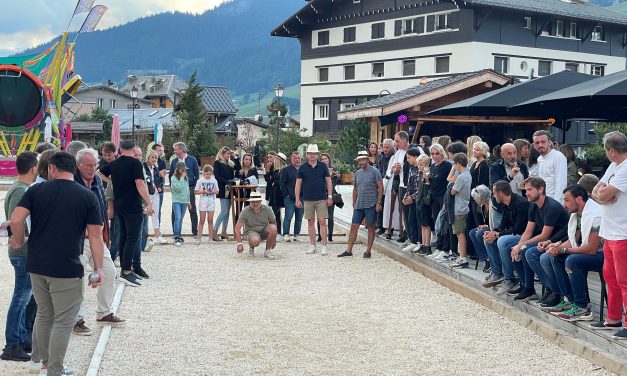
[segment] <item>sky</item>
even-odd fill
[[[38,45],[51,39],[63,32],[67,27],[78,0],[0,0],[0,56],[7,56]],[[141,17],[168,11],[177,11],[195,13],[200,13],[213,8],[229,0],[97,0],[93,5],[101,4],[109,8],[101,20],[97,29],[104,29],[126,23]],[[76,29],[80,27],[87,14],[76,16],[71,26]]]

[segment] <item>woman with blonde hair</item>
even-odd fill
[[[467,143],[466,141],[467,149],[467,155],[469,163],[471,164],[475,161],[473,158],[473,150],[474,144],[478,142],[482,142],[481,136],[473,135],[467,138]]]
[[[214,177],[218,182],[219,194],[215,197],[219,199],[220,205],[220,211],[218,216],[214,225],[213,240],[216,241],[220,241],[227,238],[227,229],[229,221],[230,202],[229,193],[227,190],[227,185],[233,184],[234,174],[235,174],[234,163],[231,159],[231,149],[225,146],[220,150],[216,156],[216,159],[213,165],[214,171]],[[221,224],[222,226],[222,234],[218,236],[218,230]]]
[[[161,244],[166,244],[167,240],[163,239],[160,229],[159,213],[160,195],[157,188],[158,184],[162,178],[159,172],[158,163],[158,154],[155,150],[149,149],[146,156],[146,160],[143,164],[144,169],[147,177],[146,180],[151,201],[153,205],[154,211],[151,217],[155,240]]]
[[[269,206],[271,207],[275,215],[277,228],[282,230],[281,209],[284,204],[283,195],[281,191],[279,182],[281,170],[286,166],[287,157],[282,153],[280,152],[273,155],[273,162],[271,171],[273,184],[270,188],[267,201]],[[283,238],[281,234],[277,234],[277,241],[283,241]]]

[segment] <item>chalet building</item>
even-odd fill
[[[566,69],[593,75],[604,75],[625,69],[627,53],[627,15],[589,4],[583,0],[309,0],[302,8],[271,32],[273,36],[298,38],[301,46],[301,127],[316,133],[326,133],[332,139],[337,137],[341,129],[351,124],[352,120],[339,120],[337,114],[361,103],[416,86],[422,82],[487,69],[493,69],[512,78],[525,79],[552,74]]]
[[[181,98],[183,90],[187,88],[187,82],[175,75],[128,75],[127,82],[121,90],[126,93],[130,93],[130,91],[133,86],[138,89],[138,98],[149,100],[152,108],[175,108]]]
[[[86,115],[90,115],[93,109],[97,107],[107,110],[132,109],[133,100],[129,94],[119,90],[112,84],[110,85],[98,85],[83,87],[79,89],[72,99],[69,100],[63,107],[64,118],[70,119],[75,116]],[[137,109],[146,108],[151,108],[151,101],[139,98],[135,100],[135,105]]]

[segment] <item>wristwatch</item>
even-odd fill
[[[333,196],[332,195],[328,195],[327,198],[328,199],[332,199]]]
[[[525,250],[527,247],[527,245],[525,244],[520,247],[521,250]]]
[[[567,247],[563,247],[561,248],[562,254],[564,254],[568,253],[568,251]]]
[[[382,201],[377,201],[377,202],[378,205],[382,205],[383,204]]]

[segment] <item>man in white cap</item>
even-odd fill
[[[237,252],[242,253],[244,249],[242,240],[247,239],[249,246],[249,257],[254,257],[254,251],[255,247],[259,246],[262,240],[266,240],[266,249],[264,253],[264,257],[270,259],[276,259],[271,251],[276,245],[277,232],[276,219],[272,209],[268,206],[263,204],[261,194],[257,192],[252,192],[248,201],[250,205],[244,208],[240,214],[238,221],[235,227],[235,237],[237,244]],[[242,227],[245,231],[242,237]]]
[[[356,159],[360,167],[355,174],[353,184],[353,193],[352,197],[354,210],[350,230],[347,250],[337,256],[342,257],[352,256],[352,249],[357,237],[357,232],[361,223],[365,218],[368,234],[367,249],[363,256],[365,258],[371,258],[371,251],[375,236],[375,230],[378,214],[382,210],[383,188],[382,177],[377,168],[369,165],[368,152],[364,151],[360,151]]]
[[[320,226],[320,235],[323,245],[320,254],[324,256],[328,254],[327,243],[327,225],[326,220],[328,216],[328,211],[327,207],[333,205],[332,196],[332,184],[328,168],[325,163],[318,162],[319,151],[317,144],[309,144],[307,150],[307,163],[301,165],[298,171],[295,189],[296,203],[296,207],[300,208],[304,207],[304,216],[308,221],[308,230],[310,241],[310,245],[306,254],[314,254],[316,251],[316,230],[315,221],[317,217]],[[301,190],[302,192],[302,202],[301,199]]]

